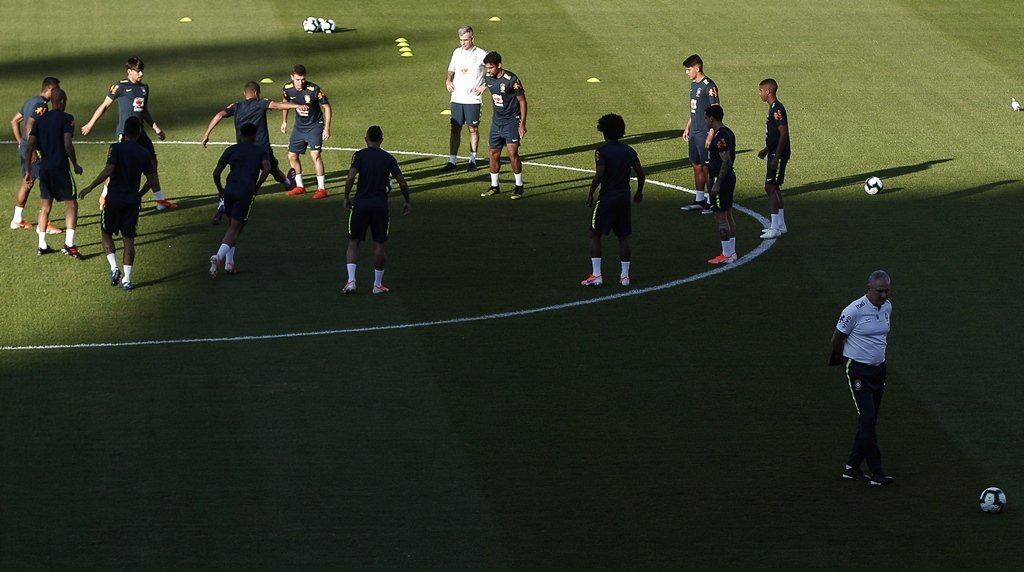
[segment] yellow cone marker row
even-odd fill
[[[587,80],[588,83],[600,83],[600,81],[602,81],[595,77],[592,77]]]
[[[439,114],[444,115],[451,115],[451,110],[449,109],[445,109]]]
[[[265,84],[269,84],[274,83],[274,79],[267,77],[266,77],[262,79],[261,78],[260,83]]]
[[[179,21],[179,22],[184,23],[188,23],[192,22],[192,19],[191,18],[186,16],[187,17],[182,17]]]
[[[413,53],[411,48],[407,39],[403,37],[400,37],[395,39],[396,46],[399,50],[399,55],[402,57],[413,57]]]
[[[491,22],[500,22],[501,20],[501,18],[497,16],[494,16],[488,19]]]

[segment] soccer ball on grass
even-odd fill
[[[990,513],[999,513],[1005,508],[1006,502],[1006,495],[1000,488],[992,486],[985,489],[980,496],[980,508],[983,512]]]
[[[302,24],[303,30],[307,33],[314,33],[320,30],[318,19],[314,17],[308,17],[304,19]]]
[[[877,194],[882,191],[884,187],[884,183],[880,178],[876,176],[872,176],[867,179],[864,184],[864,190],[867,194],[872,195]]]

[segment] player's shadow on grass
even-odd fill
[[[1019,184],[1022,180],[1012,180],[1009,179],[1005,180],[991,182],[965,189],[957,190],[943,195],[937,198],[945,200],[950,199],[958,200],[987,192],[1001,186]]]
[[[926,170],[936,165],[942,164],[954,160],[951,158],[926,161],[915,164],[888,168],[877,171],[860,173],[806,184],[790,188],[783,188],[784,197],[793,196],[808,193],[835,189],[849,186],[860,185],[869,177],[874,176],[880,177],[884,181],[891,178]],[[898,191],[897,187],[885,190],[886,194]]]
[[[140,282],[133,282],[133,289],[136,289],[149,286],[153,286],[164,283],[171,282],[193,277],[201,272],[195,270],[195,269],[190,268],[188,269],[181,269],[165,276]]]
[[[524,160],[535,161],[539,159],[577,154],[586,152],[593,153],[602,143],[599,137],[600,133],[595,130],[595,139],[592,143],[554,150],[535,152],[526,150],[522,153]],[[619,141],[632,146],[641,144],[678,138],[682,140],[682,130],[674,129],[625,136]]]

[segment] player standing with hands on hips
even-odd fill
[[[472,27],[466,26],[458,29],[460,47],[455,49],[448,67],[446,78],[446,87],[451,96],[451,125],[449,161],[442,167],[441,172],[455,172],[457,156],[461,141],[462,126],[466,124],[470,137],[470,153],[467,171],[471,172],[477,169],[477,152],[479,140],[479,128],[482,94],[487,89],[484,81],[485,71],[483,60],[487,52],[474,44],[474,33]]]
[[[842,312],[831,339],[832,347],[830,365],[842,365],[854,400],[858,415],[858,429],[842,477],[849,480],[867,480],[871,485],[882,486],[890,484],[895,480],[883,471],[876,429],[880,406],[886,383],[886,351],[892,310],[892,306],[888,299],[891,283],[889,275],[884,270],[877,270],[869,276],[866,294],[850,303]],[[865,476],[860,467],[865,460],[871,474]]]

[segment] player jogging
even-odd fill
[[[26,180],[26,166],[24,159],[30,131],[32,124],[46,113],[53,89],[59,88],[60,80],[54,77],[48,77],[43,80],[40,93],[26,100],[20,111],[15,113],[10,122],[13,134],[18,145],[19,160],[21,164],[21,181],[16,198],[16,204],[10,226],[12,230],[33,228],[32,224],[23,219],[23,210],[27,203],[29,193],[34,185],[34,180],[38,175],[38,163],[34,163],[33,183]],[[60,234],[62,230],[52,225],[48,225],[45,230],[49,234]]]
[[[295,170],[295,187],[285,194],[294,196],[305,193],[300,156],[308,148],[314,164],[317,181],[317,191],[313,194],[313,199],[322,199],[327,197],[325,178],[325,168],[321,155],[322,143],[330,138],[332,110],[328,97],[320,87],[314,83],[306,81],[306,69],[304,65],[298,64],[293,67],[290,77],[292,81],[284,86],[282,102],[291,102],[305,107],[305,111],[296,108],[295,121],[289,143],[288,156],[291,168]],[[282,109],[281,133],[287,133],[288,109]]]
[[[100,217],[100,226],[102,243],[110,269],[110,285],[115,288],[119,285],[125,292],[133,289],[132,276],[135,254],[134,240],[137,235],[137,224],[143,195],[151,189],[159,185],[154,158],[150,150],[137,142],[142,130],[142,121],[136,117],[129,117],[124,124],[122,141],[110,145],[105,167],[93,182],[80,192],[83,198],[103,181],[108,181],[106,202]],[[123,271],[117,266],[116,248],[112,237],[120,233],[124,242]],[[146,183],[140,188],[142,174],[146,176]]]
[[[736,184],[736,175],[734,169],[736,146],[735,134],[723,124],[724,110],[720,105],[712,105],[705,110],[704,117],[713,134],[711,141],[707,169],[709,173],[709,195],[710,207],[714,215],[722,248],[721,254],[709,260],[709,264],[733,263],[737,260],[736,247],[736,225],[732,213],[733,197]]]
[[[233,117],[236,131],[236,143],[242,143],[241,127],[251,123],[256,129],[254,142],[268,152],[270,163],[270,176],[283,185],[286,191],[294,187],[295,170],[291,168],[287,174],[282,172],[271,147],[266,117],[267,109],[287,110],[292,109],[307,110],[308,106],[285,102],[279,102],[260,97],[261,91],[260,85],[254,81],[248,81],[243,88],[244,99],[231,104],[213,116],[201,141],[204,148],[208,145],[210,135],[221,120],[227,117]],[[222,201],[212,222],[217,225],[224,212],[224,206]]]
[[[619,281],[622,286],[630,286],[630,267],[631,251],[629,241],[631,232],[630,171],[637,175],[637,189],[632,201],[638,203],[642,202],[645,174],[637,154],[633,148],[620,142],[625,133],[625,123],[622,117],[616,114],[606,114],[599,119],[597,129],[604,134],[605,143],[595,151],[596,170],[590,185],[586,205],[593,208],[590,227],[590,253],[592,265],[592,273],[580,283],[584,286],[600,286],[603,282],[601,264],[602,253],[601,238],[613,231],[618,239],[621,269]],[[595,205],[594,194],[599,185],[601,190]]]
[[[493,104],[492,124],[489,138],[490,172],[490,187],[481,196],[491,196],[500,193],[499,184],[500,156],[502,147],[507,147],[508,154],[515,180],[515,184],[511,199],[515,200],[522,198],[524,191],[522,165],[518,150],[522,138],[526,135],[527,101],[522,83],[514,73],[503,68],[501,55],[497,52],[491,51],[484,57],[484,64],[486,72],[485,83],[490,91]]]
[[[227,274],[235,273],[235,246],[238,238],[244,228],[259,188],[267,177],[271,169],[270,154],[267,148],[255,142],[258,130],[257,126],[248,122],[240,127],[240,142],[227,148],[221,156],[213,173],[213,179],[225,211],[229,218],[229,225],[217,252],[210,259],[209,275],[215,278],[222,263]],[[224,169],[228,164],[232,168],[227,178],[227,187],[222,186],[221,175]]]
[[[37,256],[53,252],[46,243],[46,229],[49,225],[49,216],[53,199],[64,202],[66,209],[66,222],[65,243],[60,252],[79,260],[84,259],[74,242],[78,212],[77,189],[69,168],[69,160],[76,174],[82,174],[82,168],[78,163],[72,140],[74,132],[74,117],[64,112],[67,98],[65,92],[59,88],[54,88],[51,94],[52,109],[32,123],[24,158],[25,165],[30,165],[37,151],[40,157],[38,169],[40,204],[37,229],[38,245]],[[31,183],[32,171],[29,167],[26,174],[26,181]]]
[[[130,117],[137,117],[141,122],[150,126],[161,141],[166,140],[166,132],[161,129],[152,117],[148,106],[149,86],[142,82],[144,74],[144,62],[136,56],[128,57],[125,64],[127,77],[112,85],[102,103],[98,106],[89,122],[82,127],[82,134],[88,136],[95,124],[109,107],[116,101],[118,105],[119,118],[115,134],[118,141],[123,140],[126,120]],[[156,181],[154,189],[157,210],[177,209],[178,205],[166,199]],[[136,142],[147,149],[153,156],[153,165],[157,166],[156,152],[151,140],[143,127]],[[102,205],[108,190],[105,187],[100,200]]]
[[[391,291],[382,282],[386,260],[386,245],[390,222],[388,195],[391,188],[390,179],[392,175],[399,184],[404,199],[403,214],[408,215],[411,211],[409,187],[394,157],[380,147],[383,141],[383,133],[379,126],[374,125],[368,129],[364,139],[368,147],[354,153],[345,184],[344,208],[350,209],[348,225],[348,245],[346,255],[347,281],[342,291],[345,295],[356,291],[356,271],[359,245],[365,239],[367,228],[371,230],[375,245],[373,294],[382,294]],[[356,179],[358,180],[354,201],[350,202],[349,196]]]

